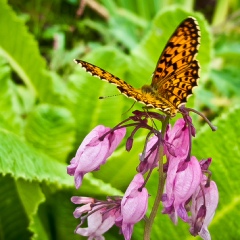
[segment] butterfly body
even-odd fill
[[[96,66],[81,60],[73,60],[78,64],[79,64],[88,72],[92,75],[117,86],[119,91],[126,96],[146,105],[146,106],[158,109],[174,117],[179,110],[179,107],[187,102],[188,97],[192,95],[192,91],[193,87],[197,86],[197,81],[199,78],[199,64],[195,57],[197,53],[200,42],[200,31],[197,23],[195,19],[191,17],[187,17],[178,27],[170,38],[161,55],[158,61],[153,76],[151,85],[145,85],[141,88],[137,89],[114,75]]]

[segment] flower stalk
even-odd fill
[[[153,227],[154,220],[158,212],[163,193],[164,185],[166,177],[166,175],[163,171],[163,166],[164,148],[162,143],[159,148],[159,154],[158,152],[159,160],[159,166],[158,173],[159,171],[158,180],[157,194],[155,198],[155,199],[149,218],[146,218],[145,222],[144,235],[144,240],[150,240],[152,225]],[[169,117],[167,116],[162,123],[162,127],[161,132],[163,137],[164,136],[166,132],[167,127],[169,123]]]

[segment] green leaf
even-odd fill
[[[215,88],[220,92],[222,96],[226,97],[231,98],[234,96],[232,95],[239,96],[240,83],[239,80],[240,77],[239,68],[235,67],[236,66],[232,66],[219,70],[212,70],[210,76],[215,85]]]
[[[199,159],[211,157],[212,159],[212,163],[209,170],[212,172],[212,178],[217,184],[220,195],[219,205],[212,223],[210,229],[213,239],[218,239],[220,235],[224,239],[238,239],[240,236],[240,230],[234,225],[235,219],[239,219],[240,215],[238,210],[240,206],[239,186],[240,182],[240,174],[239,176],[240,168],[239,162],[240,156],[240,149],[239,126],[238,124],[239,120],[240,108],[238,104],[237,106],[231,108],[230,111],[224,114],[214,121],[213,124],[218,127],[217,132],[212,132],[208,126],[204,126],[197,136],[193,143],[193,152]],[[227,231],[227,229],[234,229],[234,231]]]
[[[45,201],[45,197],[38,183],[37,182],[33,182],[25,181],[21,179],[16,180],[16,185],[19,197],[27,215],[29,220],[29,231],[30,229],[32,233],[34,233],[33,239],[47,239],[46,234],[44,230],[41,226],[42,225],[39,220],[36,216],[38,211],[39,205]]]
[[[36,107],[28,116],[25,128],[25,136],[28,142],[29,142],[37,149],[48,153],[48,155],[64,163],[68,155],[71,151],[75,140],[75,122],[70,112],[66,108],[53,106],[45,104],[41,104]]]
[[[23,122],[21,116],[22,113],[20,105],[18,99],[19,96],[17,86],[11,81],[10,76],[10,69],[9,67],[4,60],[0,57],[0,83],[1,87],[0,88],[0,100],[1,98],[0,105],[1,112],[0,117],[0,125],[5,128],[16,132],[21,133]]]
[[[58,162],[51,158],[45,154],[35,149],[20,138],[14,134],[5,130],[0,129],[0,137],[1,141],[0,150],[0,172],[4,175],[9,174],[16,179],[21,178],[25,180],[33,181],[34,180],[40,182],[44,181],[50,184],[60,187],[65,186],[69,187],[73,187],[74,184],[73,177],[70,177],[66,172],[66,165]],[[91,174],[87,174],[84,179],[84,183],[81,189],[84,193],[86,191],[94,195],[98,195],[104,192],[108,194],[113,192],[118,195],[120,192],[100,180],[93,178]],[[88,188],[90,184],[92,187]],[[98,190],[95,190],[97,186]]]
[[[70,178],[66,175],[66,166],[54,160],[40,152],[36,151],[33,147],[31,147],[19,137],[12,133],[2,129],[0,129],[0,136],[1,140],[0,151],[0,172],[4,175],[9,174],[17,179],[22,178],[26,180],[48,181],[49,183],[53,183],[61,185],[67,185],[71,186],[70,182]]]
[[[49,75],[46,71],[46,63],[40,54],[37,43],[29,32],[24,24],[16,15],[11,8],[7,5],[6,1],[1,0],[0,3],[0,22],[3,23],[1,27],[0,36],[0,54],[4,56],[9,62],[13,68],[21,78],[27,86],[31,92],[35,95],[39,95],[43,99],[49,94],[49,90],[51,86],[51,79]]]
[[[0,239],[6,239],[13,240],[18,239],[22,240],[26,239],[30,239],[31,234],[27,228],[29,221],[28,217],[18,195],[16,183],[9,175],[5,176],[0,175],[0,213],[1,211],[0,218]]]

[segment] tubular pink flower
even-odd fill
[[[185,162],[186,166],[183,171],[176,171],[176,168],[171,169],[171,165],[169,165],[166,182],[166,192],[163,196],[163,202],[164,208],[163,213],[168,214],[174,223],[177,224],[177,215],[184,221],[188,221],[188,216],[185,208],[185,204],[193,194],[196,190],[200,183],[202,178],[202,174],[200,165],[197,159],[193,156],[190,161]]]
[[[83,214],[88,212],[92,210],[92,205],[95,201],[94,198],[85,197],[81,197],[73,196],[71,199],[71,201],[75,204],[86,204],[84,205],[76,208],[73,214],[75,218],[80,218],[82,215]]]
[[[173,128],[171,130],[171,125],[168,126],[168,129],[165,136],[165,142],[166,140],[165,148],[166,156],[168,161],[167,164],[168,168],[167,175],[167,184],[168,186],[172,186],[173,185],[175,180],[175,176],[180,167],[184,162],[186,160],[189,153],[189,146],[190,142],[189,137],[189,130],[186,125],[184,119],[178,119],[175,124]],[[168,187],[168,192],[169,195],[171,195],[170,191],[171,187]]]
[[[148,193],[146,188],[141,188],[144,182],[144,178],[141,174],[137,174],[132,181],[127,189],[123,198],[121,202],[121,217],[116,220],[116,224],[121,227],[122,232],[125,238],[125,240],[127,240],[131,239],[132,234],[134,225],[135,224],[140,221],[144,217],[147,210],[148,202]]]
[[[98,170],[102,164],[105,164],[107,158],[111,155],[125,135],[127,129],[122,128],[109,133],[101,140],[98,139],[104,135],[104,134],[110,131],[110,129],[101,125],[99,125],[92,130],[85,138],[77,151],[76,156],[71,160],[70,164],[67,168],[67,172],[70,176],[74,175],[76,188],[80,188],[82,181],[84,175],[89,172]]]
[[[138,167],[137,166],[137,171],[142,174],[144,174],[149,170],[154,168],[158,166],[158,162],[159,156],[157,156],[159,147],[160,147],[158,143],[157,145],[158,139],[158,137],[157,136],[153,136],[149,141],[147,144],[147,146],[145,152],[140,154],[140,161],[141,161]]]
[[[105,200],[100,200],[88,197],[79,197],[75,196],[71,198],[72,202],[76,204],[81,204],[82,206],[77,207],[73,213],[75,218],[80,218],[81,221],[74,232],[83,236],[88,236],[88,239],[104,239],[103,234],[111,228],[119,217],[120,215],[121,197],[109,197]],[[88,223],[88,228],[82,228],[81,226],[87,219]]]
[[[208,177],[204,176],[201,188],[200,185],[192,197],[192,201],[191,210],[192,215],[189,222],[190,222],[190,233],[194,236],[198,235],[204,239],[205,240],[210,240],[211,238],[210,234],[208,230],[208,226],[212,220],[213,218],[218,204],[219,196],[217,187],[214,181],[211,181],[209,187],[204,186],[206,184],[207,178]]]
[[[87,219],[88,219],[88,227],[86,228],[76,227],[78,228],[74,231],[78,234],[84,236],[88,236],[88,238],[89,240],[93,239],[98,240],[104,240],[103,234],[107,231],[114,225],[116,217],[115,212],[115,210],[109,211],[108,213],[102,214],[106,209],[102,208],[102,209],[96,211],[89,215]],[[97,209],[99,207],[93,207],[93,211]]]
[[[165,136],[165,139],[168,144],[164,146],[166,146],[165,151],[168,158],[170,155],[174,155],[172,153],[173,150],[175,156],[182,157],[180,158],[185,158],[184,161],[188,155],[189,151],[189,146],[190,142],[189,135],[189,130],[184,119],[178,119],[175,124],[173,128],[171,130],[170,124],[169,126]]]

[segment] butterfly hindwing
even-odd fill
[[[176,109],[180,107],[182,105],[187,102],[188,96],[189,98],[192,94],[192,89],[197,86],[197,82],[199,78],[199,65],[197,60],[193,60],[190,66],[183,71],[177,74],[175,74],[167,81],[163,81],[165,82],[162,87],[158,89],[158,94],[165,99],[167,99]]]

